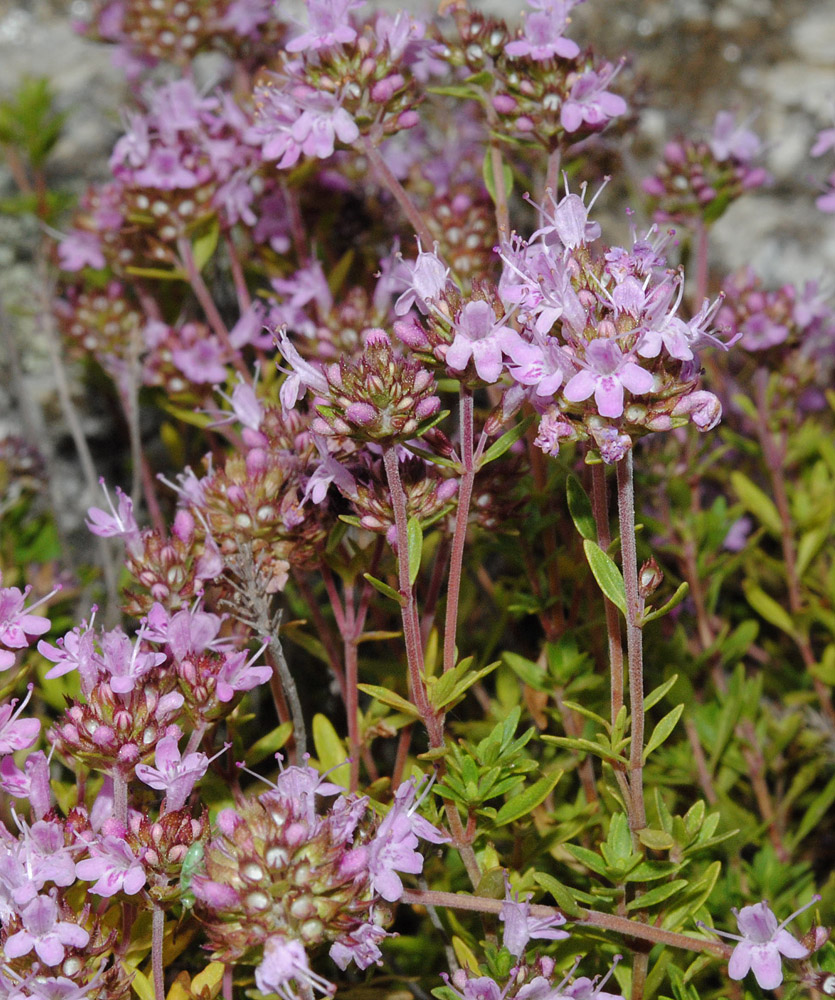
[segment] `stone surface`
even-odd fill
[[[690,129],[708,131],[718,110],[728,108],[750,118],[767,143],[766,165],[775,177],[774,187],[735,204],[713,231],[711,267],[717,282],[724,272],[750,262],[771,283],[826,277],[835,267],[835,217],[818,214],[813,201],[835,158],[811,161],[807,153],[817,131],[832,124],[835,101],[835,4],[829,0],[589,0],[573,12],[572,36],[593,44],[613,60],[629,53],[623,79],[645,97],[638,128],[625,160],[625,176],[610,186],[598,208],[611,212],[615,231],[623,230],[623,201],[640,206],[639,187],[667,138]],[[10,93],[23,73],[49,76],[60,106],[69,112],[68,125],[52,163],[55,180],[79,193],[90,180],[105,176],[107,156],[120,127],[119,105],[127,93],[118,72],[112,68],[109,49],[80,39],[71,28],[70,18],[85,16],[86,0],[0,0],[0,96]],[[31,223],[0,214],[0,292],[27,376],[26,387],[45,409],[53,437],[51,450],[70,455],[73,451],[60,417],[42,329],[33,304],[32,247],[38,235]],[[0,434],[16,428],[16,387],[9,388],[9,361],[0,342]],[[107,435],[108,420],[75,377],[74,387],[92,437]],[[61,477],[77,523],[85,497],[68,459],[61,466]],[[508,0],[491,0],[482,7],[502,16],[514,17],[522,4]],[[0,156],[0,196],[8,196],[14,188]]]

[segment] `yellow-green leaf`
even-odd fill
[[[730,477],[732,486],[746,510],[755,515],[763,526],[773,533],[779,535],[782,530],[781,520],[776,506],[772,500],[744,474],[738,471],[732,471]]]
[[[312,731],[314,743],[318,759],[323,772],[329,772],[329,779],[347,788],[350,780],[348,762],[348,755],[344,744],[329,719],[321,713],[317,713],[313,718]]]
[[[419,716],[419,712],[413,704],[398,694],[388,689],[377,685],[367,684],[359,684],[358,689],[362,692],[391,707],[400,712],[416,718]]]
[[[794,636],[798,633],[790,613],[785,608],[749,579],[743,582],[743,589],[748,602],[755,611],[771,624],[790,636]]]
[[[547,798],[562,776],[562,770],[544,776],[508,801],[499,809],[495,822],[495,826],[502,826],[528,815]]]
[[[595,541],[585,538],[583,545],[585,554],[593,574],[600,588],[608,599],[626,616],[626,599],[624,582],[620,571],[614,562],[600,547]]]

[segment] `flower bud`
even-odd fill
[[[663,573],[653,556],[648,561],[644,562],[639,573],[639,592],[642,598],[646,600],[656,591],[663,579]]]

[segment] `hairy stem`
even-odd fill
[[[638,623],[644,608],[644,601],[639,592],[635,521],[632,450],[617,464],[618,504],[623,570],[626,597],[627,619],[626,625],[631,721],[630,764],[630,785],[631,795],[630,826],[633,832],[647,826],[643,791],[644,695],[642,648],[642,631]]]
[[[177,240],[178,253],[190,286],[198,301],[211,328],[220,341],[235,367],[248,384],[252,384],[252,378],[237,349],[232,345],[228,331],[209,289],[196,265],[191,244],[184,236]]]
[[[397,555],[399,592],[403,603],[401,609],[411,694],[429,735],[430,744],[434,749],[443,745],[443,737],[441,724],[428,700],[423,677],[424,662],[414,589],[409,578],[407,514],[406,497],[400,477],[396,446],[387,446],[383,453],[385,468],[394,511],[398,550]]]
[[[116,773],[113,776],[113,818],[123,827],[127,826],[128,811],[127,794],[128,790],[126,781],[120,774]]]
[[[457,513],[450,558],[445,623],[443,659],[443,672],[454,669],[458,612],[463,560],[470,506],[473,490],[475,471],[473,448],[474,427],[473,420],[473,401],[472,392],[462,386],[460,392],[460,429],[462,474],[459,488]]]
[[[370,137],[364,136],[362,140],[362,146],[380,182],[393,196],[401,208],[404,214],[413,228],[426,252],[430,252],[435,243],[424,219],[409,195],[387,165],[378,147]]]
[[[765,459],[781,524],[781,544],[785,566],[790,612],[797,623],[802,619],[803,607],[800,579],[797,572],[797,556],[791,512],[786,485],[784,463],[786,445],[778,443],[770,427],[768,396],[768,375],[764,369],[759,369],[754,379],[757,407],[760,419],[757,423],[757,432]],[[806,668],[810,675],[822,709],[830,721],[835,721],[835,709],[829,689],[814,672],[817,660],[811,645],[806,627],[802,625],[794,639]]]
[[[694,305],[697,311],[707,295],[708,285],[708,249],[709,245],[708,234],[708,226],[700,218],[696,222],[696,297]]]
[[[606,929],[630,938],[662,944],[684,950],[711,954],[726,959],[732,948],[718,941],[693,937],[620,916],[585,908],[573,922],[578,925]],[[402,901],[410,904],[429,905],[473,912],[499,914],[504,904],[502,900],[480,896],[438,891],[406,889],[403,894]],[[562,912],[559,909],[541,904],[530,904],[530,916],[537,918],[547,918]]]
[[[162,908],[155,905],[152,916],[152,946],[151,950],[152,966],[152,972],[155,1000],[165,1000],[164,965],[163,960],[164,928],[165,914]]]
[[[618,610],[610,600],[604,596],[610,670],[611,700],[611,722],[613,727],[623,704],[624,682],[624,661]],[[592,504],[600,549],[606,551],[611,543],[605,466],[601,463],[592,466]]]

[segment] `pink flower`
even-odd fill
[[[504,354],[520,362],[528,360],[533,348],[524,342],[518,332],[498,321],[492,306],[484,300],[472,300],[463,307],[454,325],[455,337],[446,354],[446,363],[453,371],[463,371],[472,358],[477,375],[484,381],[490,383],[495,382],[501,374]]]
[[[14,712],[14,708],[18,703],[18,699],[13,699],[10,703],[0,706],[0,754],[9,754],[32,746],[36,740],[40,729],[40,721],[36,719],[23,719],[19,718],[31,697],[33,688],[33,684],[29,684],[27,696]]]
[[[227,744],[211,759],[201,752],[195,752],[188,754],[183,758],[178,747],[178,739],[173,736],[165,736],[157,745],[155,752],[155,768],[141,763],[136,765],[135,772],[138,779],[151,787],[165,792],[165,812],[176,811],[183,807],[197,781],[204,776],[208,768],[208,764],[232,745]]]
[[[397,316],[404,316],[415,304],[422,313],[429,312],[429,303],[438,298],[445,288],[449,272],[436,253],[419,250],[416,261],[403,261],[400,275],[407,284],[407,288],[395,302],[394,310]]]
[[[358,34],[349,22],[349,15],[351,11],[364,5],[365,0],[306,0],[310,26],[308,30],[285,45],[288,52],[307,52],[353,42]]]
[[[81,861],[76,864],[76,873],[78,878],[85,881],[95,881],[92,891],[103,897],[110,897],[121,891],[128,895],[134,895],[142,889],[146,881],[146,876],[141,860],[134,855],[122,837],[109,833],[89,845],[90,857]]]
[[[133,642],[119,628],[103,633],[101,640],[102,652],[102,667],[111,688],[115,693],[124,694],[134,690],[141,678],[154,668],[162,664],[167,658],[165,653],[149,651],[140,651],[140,645],[144,638],[144,627],[141,627]]]
[[[506,879],[506,896],[502,906],[499,918],[504,924],[503,937],[503,944],[516,958],[522,958],[530,939],[551,940],[561,940],[569,937],[568,932],[558,929],[566,920],[562,914],[556,913],[549,917],[539,918],[531,915],[529,897],[522,903],[512,897],[509,883]]]
[[[340,969],[344,971],[352,959],[359,969],[363,970],[375,963],[379,964],[383,956],[377,944],[389,936],[384,929],[372,923],[365,923],[344,937],[340,938],[330,947],[329,954],[331,958]]]
[[[99,670],[103,666],[101,657],[94,644],[94,630],[85,624],[77,626],[64,636],[59,638],[54,646],[42,639],[37,647],[40,654],[55,664],[46,674],[46,679],[52,679],[78,669],[84,694],[88,694],[98,680]]]
[[[573,41],[562,36],[568,21],[567,13],[574,4],[573,0],[546,0],[535,5],[540,8],[537,12],[528,15],[524,27],[524,33],[522,37],[509,43],[505,47],[506,54],[511,57],[528,56],[535,61],[543,61],[556,56],[567,59],[574,59],[580,52],[579,46]]]
[[[750,162],[759,154],[762,148],[761,140],[755,133],[741,126],[737,126],[735,116],[732,112],[722,111],[717,113],[709,143],[711,151],[718,162],[723,162],[732,159],[745,163]]]
[[[15,798],[29,798],[34,814],[38,819],[42,818],[52,805],[49,779],[49,764],[46,755],[41,751],[28,755],[25,764],[25,771],[18,770],[12,756],[5,756],[0,763],[0,789]]]
[[[81,230],[73,230],[58,243],[58,250],[60,266],[63,270],[74,272],[88,266],[95,269],[105,268],[105,260],[101,247],[101,242],[98,236],[94,233]]]
[[[336,140],[350,146],[359,136],[359,130],[351,115],[340,105],[338,96],[300,85],[293,87],[291,92],[285,91],[272,84],[256,88],[256,120],[249,134],[253,140],[261,143],[263,157],[268,160],[278,160],[278,169],[293,167],[302,155],[325,159],[333,155]]]
[[[332,995],[335,991],[335,986],[310,969],[306,952],[300,940],[291,940],[278,936],[271,936],[265,943],[262,961],[255,970],[255,980],[257,988],[264,994],[276,993],[284,1000],[298,1000],[298,993],[290,986],[293,981],[305,987],[301,995],[312,995],[312,990],[317,990],[324,995]]]
[[[24,602],[32,588],[28,587],[23,591],[16,587],[0,588],[0,643],[12,649],[20,649],[29,646],[29,636],[40,636],[51,628],[51,621],[43,616],[30,614],[32,610],[53,595],[54,591],[28,608],[24,608]],[[6,669],[5,666],[0,665],[0,669]]]
[[[739,911],[733,910],[742,936],[709,928],[712,933],[738,941],[729,961],[728,974],[733,980],[740,980],[751,970],[759,986],[764,989],[775,989],[780,986],[783,980],[781,956],[793,959],[805,958],[809,953],[808,949],[793,937],[785,928],[786,924],[821,899],[820,895],[814,895],[810,902],[796,911],[780,924],[766,901],[744,907]]]
[[[58,906],[50,896],[37,896],[22,909],[21,917],[23,929],[9,936],[4,946],[6,958],[14,959],[27,955],[33,948],[40,960],[49,966],[56,966],[63,962],[65,955],[65,947],[82,948],[89,942],[89,933],[83,928],[72,922],[58,920]]]
[[[369,847],[368,866],[372,887],[385,901],[394,902],[402,896],[403,886],[397,872],[419,874],[423,868],[423,857],[417,850],[419,837],[433,843],[446,843],[449,839],[416,812],[422,798],[416,802],[417,788],[413,780],[402,784],[395,793],[395,802],[381,823],[376,835]]]
[[[246,651],[225,654],[223,666],[217,676],[216,693],[219,700],[224,703],[232,700],[237,692],[248,691],[259,685],[268,682],[272,674],[272,667],[264,665],[255,667],[251,664],[263,654],[266,643],[248,661]]]
[[[88,508],[88,519],[86,523],[88,530],[99,537],[121,537],[124,541],[128,550],[140,540],[140,532],[133,514],[133,505],[131,499],[117,486],[115,490],[118,500],[118,510],[114,505],[105,486],[105,482],[102,477],[99,481],[104,491],[110,510],[109,512],[97,507]]]
[[[586,348],[585,367],[570,379],[564,390],[565,398],[573,402],[581,402],[594,394],[596,405],[601,416],[616,418],[622,416],[624,407],[624,387],[634,394],[643,394],[649,392],[653,384],[653,375],[630,360],[630,355],[625,355],[614,341],[604,338],[591,341]]]
[[[622,97],[607,90],[616,72],[609,64],[604,64],[599,71],[589,70],[576,80],[561,110],[561,123],[566,132],[572,133],[578,130],[584,123],[593,128],[604,126],[611,119],[624,114],[628,107]]]

